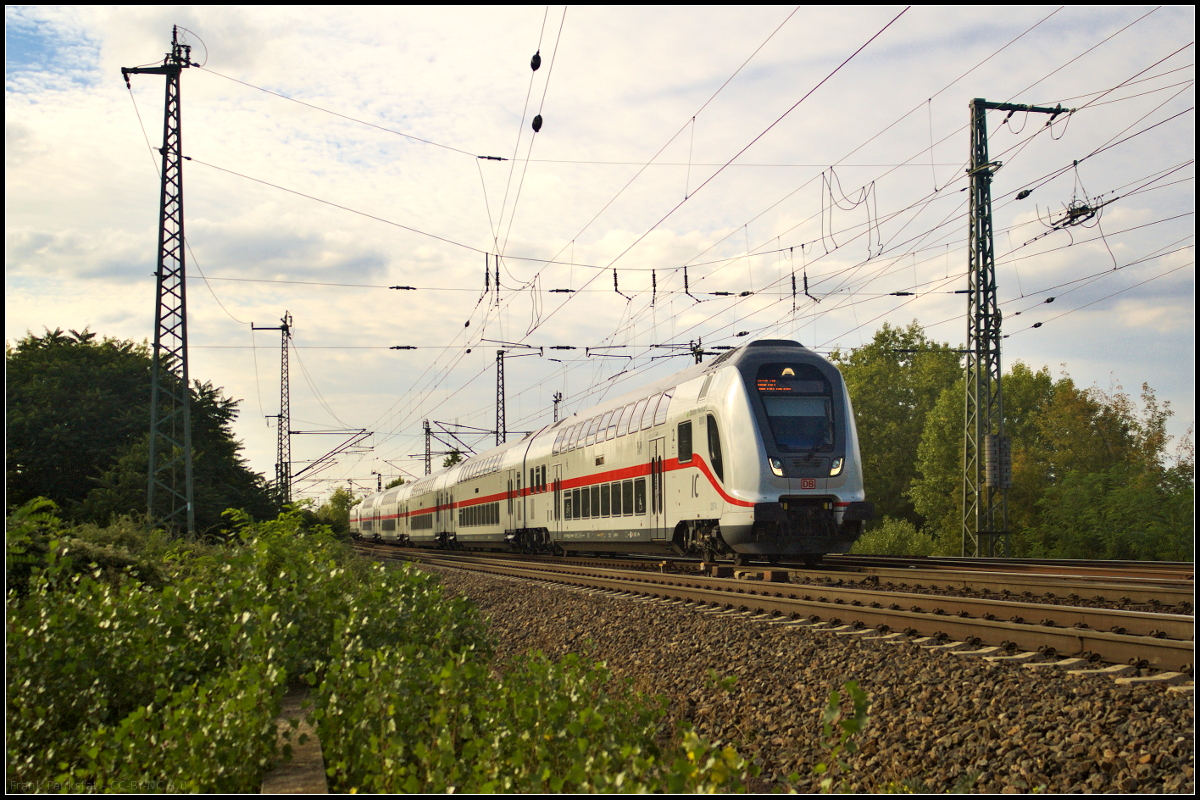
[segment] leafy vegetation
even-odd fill
[[[348,540],[351,536],[349,517],[350,509],[362,501],[361,497],[355,496],[352,490],[339,485],[325,502],[312,511],[313,504],[311,500],[302,501],[296,505],[301,511],[306,527],[327,526],[339,539]]]
[[[835,689],[831,691],[827,705],[822,714],[822,747],[829,752],[829,761],[817,764],[815,774],[826,776],[821,779],[820,786],[824,792],[840,791],[844,788],[841,782],[835,783],[839,776],[850,771],[850,767],[842,756],[857,753],[858,745],[854,738],[864,731],[868,723],[870,702],[866,694],[855,681],[849,680],[843,686],[852,705],[852,712],[843,716],[841,693]]]
[[[907,491],[917,474],[917,465],[912,457],[922,438],[925,419],[943,393],[961,374],[960,355],[948,345],[936,343],[927,338],[922,328],[914,321],[906,329],[894,328],[885,323],[870,343],[848,352],[836,351],[829,356],[842,372],[853,404],[861,451],[866,495],[875,505],[877,516],[905,519],[917,525],[920,518]]]
[[[303,681],[313,686],[314,716],[335,791],[726,791],[739,789],[757,771],[731,748],[717,748],[687,730],[663,746],[664,705],[639,696],[614,680],[604,666],[571,656],[557,663],[535,653],[497,674],[483,623],[470,601],[444,598],[434,577],[411,568],[391,569],[357,558],[324,526],[306,529],[302,512],[292,511],[273,521],[254,523],[243,512],[232,512],[229,543],[213,545],[179,542],[125,520],[107,528],[67,525],[55,515],[53,504],[40,499],[9,516],[7,530],[8,787],[30,790],[254,792],[274,756],[280,702],[287,685]]]
[[[939,554],[939,543],[906,519],[899,519],[888,517],[883,520],[881,524],[868,530],[854,545],[851,552],[855,554],[920,556],[926,556]]]

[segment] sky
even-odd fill
[[[723,348],[759,338],[792,338],[824,354],[868,343],[881,325],[921,324],[931,339],[962,347],[966,335],[967,241],[971,98],[1076,110],[1068,114],[988,112],[995,255],[1005,368],[1017,361],[1104,391],[1139,396],[1145,383],[1174,411],[1168,430],[1180,441],[1194,423],[1194,7],[1183,7],[818,7],[24,7],[5,7],[5,340],[60,328],[140,341],[152,339],[164,78],[134,74],[127,89],[120,68],[161,63],[177,24],[195,62],[181,78],[190,373],[241,402],[235,432],[253,469],[274,476],[280,377],[280,333],[251,330],[293,318],[290,372],[292,431],[292,453],[297,495],[321,499],[340,484],[360,487],[423,471],[423,419],[483,451],[496,428],[496,352],[505,349],[506,426],[511,435],[550,423],[557,394],[565,416],[688,366],[690,341]],[[310,466],[361,428],[371,435],[319,467]]]

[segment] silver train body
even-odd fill
[[[790,340],[759,340],[594,407],[439,472],[368,497],[350,512],[355,535],[414,546],[496,550],[687,554],[699,556],[770,559],[847,552],[874,511],[865,498],[853,409],[840,373],[828,360]]]

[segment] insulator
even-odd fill
[[[1016,195],[1016,199],[1020,200],[1026,198],[1032,194],[1032,190],[1026,189],[1021,191]]]
[[[1048,304],[1048,303],[1052,303],[1057,298],[1053,297],[1048,297],[1044,302]]]
[[[532,122],[532,127],[535,133],[540,131],[543,121],[541,114],[535,116]]]
[[[539,68],[541,63],[540,50],[535,53],[536,54],[532,57],[530,65],[533,71],[535,71]]]

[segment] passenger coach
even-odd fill
[[[842,377],[832,362],[790,340],[759,340],[590,409],[430,476],[364,499],[351,513],[351,527],[361,536],[419,546],[502,550],[670,553],[769,559],[847,552],[873,511],[864,498],[861,464],[852,408]]]

